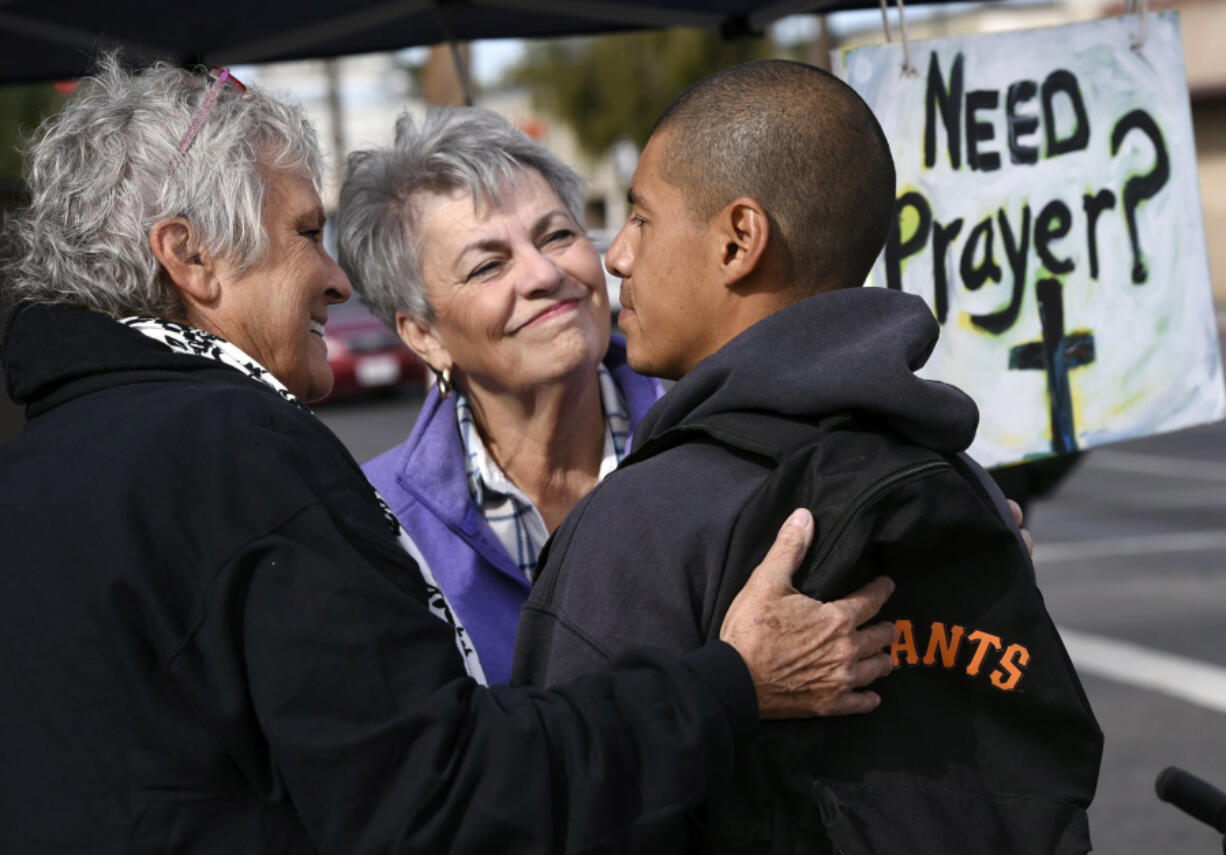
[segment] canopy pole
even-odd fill
[[[458,43],[442,12],[438,0],[432,0],[431,7],[440,30],[444,36],[450,49],[456,73],[463,92],[465,106],[471,107],[474,105],[473,88],[466,61],[463,56]]]

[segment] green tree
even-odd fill
[[[599,157],[619,137],[626,136],[642,148],[657,117],[683,89],[712,72],[737,63],[774,56],[777,49],[768,37],[728,41],[714,33],[689,28],[533,43],[512,73],[513,79],[531,88],[534,106],[573,125],[582,149]]]
[[[22,172],[23,157],[20,146],[44,118],[58,111],[66,99],[50,84],[18,85],[0,87],[0,179],[20,179]]]

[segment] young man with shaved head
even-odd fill
[[[1078,853],[1090,849],[1085,813],[1096,782],[1102,737],[1035,585],[1029,556],[1002,496],[982,470],[962,453],[974,437],[978,413],[971,399],[952,386],[916,377],[940,332],[931,312],[917,296],[862,286],[887,234],[893,214],[895,172],[887,141],[867,106],[850,88],[825,72],[791,61],[763,61],[722,70],[683,93],[659,120],[643,153],[630,188],[631,215],[607,253],[607,268],[623,278],[621,320],[633,369],[679,381],[639,424],[630,457],[571,512],[546,549],[530,601],[521,618],[513,678],[546,686],[596,669],[625,648],[645,644],[685,651],[714,636],[763,536],[799,504],[814,510],[815,544],[793,584],[809,595],[832,600],[879,572],[892,575],[899,587],[881,615],[896,622],[895,672],[876,687],[883,705],[869,716],[765,726],[754,747],[742,754],[738,785],[714,796],[694,824],[695,851],[770,852]]]

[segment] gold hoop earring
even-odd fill
[[[453,386],[450,367],[446,367],[440,372],[436,372],[436,385],[440,398],[446,399],[452,390]]]

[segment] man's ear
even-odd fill
[[[437,333],[431,325],[420,318],[398,311],[395,316],[397,332],[402,341],[436,372],[440,373],[444,370],[452,367],[453,359],[439,338]]]
[[[724,285],[730,286],[743,282],[762,267],[771,236],[770,222],[762,205],[752,197],[740,197],[731,202],[715,215],[712,221],[712,231],[719,242],[719,268],[723,273]]]
[[[219,293],[219,283],[211,262],[200,250],[191,223],[183,217],[175,217],[155,222],[149,233],[150,248],[170,281],[188,305],[197,304],[208,305],[216,301]]]

